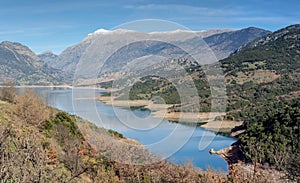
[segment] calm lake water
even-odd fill
[[[79,116],[101,127],[115,130],[125,135],[125,136],[139,141],[147,147],[152,153],[164,156],[170,161],[179,164],[183,164],[188,161],[193,163],[194,166],[204,169],[210,167],[216,170],[220,170],[227,171],[227,164],[223,159],[216,155],[209,155],[209,149],[212,148],[218,150],[222,148],[227,147],[236,141],[234,138],[225,137],[206,130],[199,127],[184,125],[154,118],[151,115],[150,111],[139,109],[131,110],[123,108],[109,106],[99,101],[91,100],[77,100],[84,98],[90,98],[101,95],[104,91],[89,89],[73,89],[51,88],[35,88],[34,91],[44,98],[47,104],[54,107]]]

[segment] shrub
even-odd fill
[[[54,117],[50,123],[47,123],[43,126],[46,128],[51,128],[53,124],[60,125],[61,125],[67,128],[70,133],[71,134],[75,136],[75,135],[79,135],[80,133],[78,129],[78,127],[75,122],[76,121],[75,117],[65,112],[61,111],[62,112],[58,112],[55,117]]]
[[[6,101],[12,103],[14,102],[16,94],[16,90],[14,84],[11,82],[5,82],[1,84],[3,86],[0,89],[0,99],[4,101]]]
[[[37,98],[37,97],[34,92],[27,90],[24,94],[17,96],[16,95],[15,103],[16,101],[15,108],[15,113],[25,122],[32,125],[36,125],[38,126],[44,122],[45,122],[45,120],[49,118],[50,114],[48,107],[45,104],[41,99]]]
[[[297,152],[299,153],[291,154],[289,160],[288,158],[287,166],[286,171],[287,169],[287,177],[292,180],[299,182],[300,182],[300,152]]]
[[[108,132],[114,136],[121,138],[124,138],[123,134],[120,133],[116,131],[109,129]]]

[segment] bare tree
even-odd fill
[[[28,124],[39,126],[42,123],[49,117],[50,113],[48,108],[42,100],[38,98],[37,97],[33,91],[27,90],[25,93],[16,97],[16,106],[15,111],[18,116]]]
[[[0,99],[4,101],[6,101],[12,103],[13,103],[16,95],[16,91],[15,86],[13,83],[14,82],[9,81],[8,82],[4,82],[1,84],[0,91]]]

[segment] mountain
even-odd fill
[[[1,82],[8,80],[12,80],[15,84],[20,85],[54,85],[61,84],[65,83],[66,76],[60,71],[56,69],[51,68],[41,61],[38,56],[34,53],[27,47],[19,43],[16,43],[5,41],[0,44],[0,74]]]
[[[96,51],[101,50],[106,51],[109,49],[119,48],[120,45],[126,44],[127,41],[132,41],[147,40],[151,39],[160,40],[167,42],[171,42],[175,40],[183,40],[197,36],[207,36],[218,33],[230,30],[216,30],[197,32],[179,30],[167,32],[159,32],[145,33],[129,30],[119,29],[111,31],[109,30],[99,29],[93,33],[89,34],[83,41],[75,45],[68,48],[61,53],[55,61],[50,63],[51,66],[69,73],[75,73],[77,65],[84,55],[88,51],[90,55],[95,54]],[[86,61],[90,64],[86,64],[87,68],[94,70],[94,66],[97,65],[97,60],[94,59]],[[156,44],[151,44],[155,47],[163,49],[160,42],[156,42]],[[120,57],[115,59],[121,60],[124,55],[120,55]],[[140,48],[139,43],[135,44],[136,48]],[[150,50],[148,54],[151,54],[151,48]],[[90,50],[94,50],[92,54]],[[114,66],[118,66],[117,62]],[[105,57],[101,54],[100,57]],[[101,58],[99,59],[105,59]]]
[[[238,140],[232,147],[238,147],[233,156],[236,160],[238,154],[242,154],[246,159],[239,159],[253,164],[258,166],[266,164],[279,170],[284,170],[288,177],[293,178],[296,182],[300,180],[299,176],[300,134],[300,39],[300,24],[296,24],[282,29],[255,40],[244,46],[227,58],[220,61],[220,66],[224,72],[226,87],[226,101],[227,103],[226,114],[215,118],[217,122],[221,120],[225,124],[227,120],[243,122],[242,126],[236,127],[231,131]],[[205,76],[211,71],[203,72],[202,68],[200,65],[186,68],[186,75],[176,75],[172,77],[176,70],[170,71],[167,79],[153,75],[141,78],[135,80],[131,86],[126,83],[126,88],[111,94],[118,99],[126,98],[128,93],[129,99],[147,99],[153,102],[155,98],[161,98],[168,104],[175,104],[167,110],[170,112],[194,112],[196,108],[193,102],[198,100],[193,100],[186,103],[186,95],[178,92],[187,91],[193,95],[192,90],[188,90],[189,82],[193,78],[193,83],[198,91],[200,112],[214,112],[219,110],[217,107],[213,108],[213,105],[220,107],[225,98],[211,96],[213,91],[222,91],[223,87],[219,87],[216,85],[210,86],[208,81],[214,79]],[[125,83],[121,79],[121,82],[117,81],[104,83],[108,86],[113,84],[116,87],[118,83]],[[216,76],[214,82],[220,78]],[[214,68],[214,64],[209,68]],[[207,69],[210,65],[205,66]]]
[[[69,47],[58,56],[53,62],[49,63],[52,67],[62,70],[69,73],[75,74],[81,77],[92,78],[96,77],[98,72],[117,72],[127,63],[138,58],[154,55],[162,56],[168,58],[177,58],[187,54],[181,47],[188,51],[201,46],[206,43],[206,47],[210,47],[214,52],[217,59],[221,59],[225,58],[237,49],[252,40],[267,34],[270,32],[261,29],[253,28],[244,29],[235,31],[231,30],[213,30],[196,32],[183,30],[178,30],[166,32],[156,32],[146,33],[129,30],[119,29],[110,31],[108,30],[100,29],[89,35],[79,44]],[[101,70],[103,65],[106,67],[105,70]]]
[[[232,56],[222,61],[222,65],[226,74],[227,81],[228,103],[228,108],[227,119],[243,120],[244,124],[240,127],[233,130],[235,132],[239,131],[243,133],[238,134],[238,143],[249,160],[261,164],[267,163],[272,166],[290,173],[289,177],[293,178],[295,182],[299,182],[299,162],[300,136],[300,132],[299,128],[300,124],[300,43],[300,24],[296,24],[279,30],[273,33],[252,42],[242,48]]]
[[[291,100],[299,98],[300,94],[300,79],[299,75],[300,71],[300,25],[293,25],[262,37],[251,42],[234,54],[220,61],[220,65],[224,73],[228,100],[227,101],[227,119],[244,120],[256,114],[255,112],[271,102],[282,100]],[[180,77],[177,74],[173,79],[171,73],[176,73],[175,70],[169,71],[168,80],[151,76],[142,78],[139,80],[131,87],[129,95],[130,99],[150,99],[154,96],[159,96],[163,97],[166,103],[173,104],[177,104],[181,102],[176,89],[169,83],[176,80],[187,82],[191,76],[200,96],[201,112],[209,111],[210,107],[211,93],[209,85],[205,74],[199,65],[195,65],[185,69],[187,74]],[[188,62],[187,58],[184,62]],[[250,28],[251,32],[254,29]],[[180,110],[179,108],[173,110]]]
[[[42,61],[48,64],[49,65],[50,63],[50,66],[52,62],[57,59],[58,55],[55,54],[51,51],[47,51],[45,52],[44,52],[40,54],[37,55],[41,61]]]
[[[233,52],[244,45],[258,38],[260,38],[272,32],[261,29],[253,27],[249,27],[249,28],[242,29],[237,31],[230,32],[226,32],[209,36],[209,37],[204,38],[205,42],[210,46],[217,56],[219,61],[220,60],[226,58]]]
[[[256,39],[248,44],[246,44],[239,49],[238,51],[242,51],[243,50],[260,46],[264,45],[270,42],[273,42],[282,37],[292,35],[290,34],[294,33],[298,34],[297,33],[299,29],[299,24],[295,24],[279,30],[274,32],[274,33],[267,35],[269,36],[264,36]]]
[[[287,27],[277,31],[262,38],[255,40],[244,47],[232,56],[221,61],[228,82],[227,89],[230,94],[229,97],[230,104],[228,110],[231,111],[242,110],[239,112],[233,112],[235,118],[243,118],[243,116],[249,116],[252,112],[271,101],[294,99],[299,97],[300,85],[300,79],[299,75],[300,71],[300,24]]]
[[[55,59],[47,63],[52,67],[61,70],[65,72],[74,74],[77,65],[81,57],[84,53],[84,52],[92,42],[88,39],[85,39],[80,43],[73,46],[69,47],[65,50]]]

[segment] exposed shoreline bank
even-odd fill
[[[200,124],[202,128],[212,131],[217,132],[230,132],[233,128],[242,124],[242,122],[231,121],[227,120],[220,120],[216,121],[214,120],[216,116],[221,116],[226,114],[224,113],[219,113],[213,112],[209,113],[203,112],[199,113],[187,112],[168,112],[168,108],[173,106],[168,104],[154,104],[150,101],[146,100],[116,100],[110,96],[100,96],[95,98],[95,99],[100,101],[106,104],[117,107],[143,107],[152,111],[153,117],[166,120],[175,121],[179,123]]]
[[[15,86],[15,88],[74,88],[73,86],[67,85],[22,85],[18,86]]]

